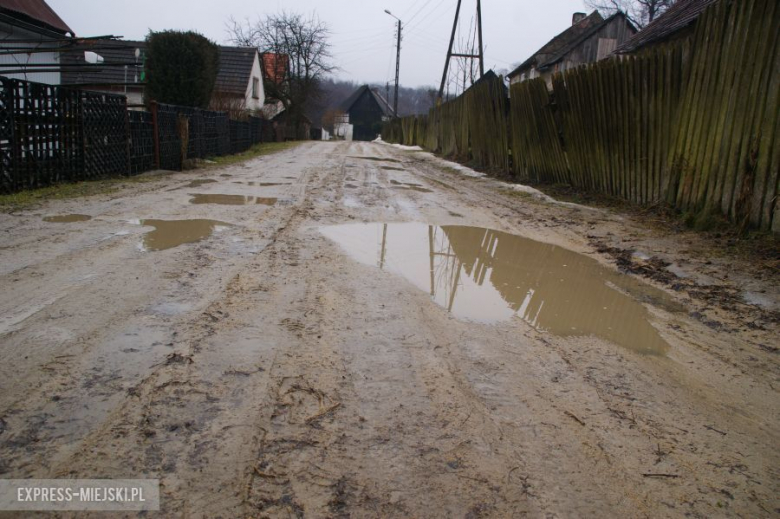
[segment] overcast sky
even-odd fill
[[[240,0],[46,0],[79,36],[118,35],[130,39],[143,39],[150,29],[156,31],[168,29],[196,30],[218,43],[229,43],[224,23],[232,16],[238,19],[251,18],[284,10],[308,14],[315,13],[331,30],[333,61],[339,68],[334,75],[339,78],[363,82],[383,83],[394,79],[395,54],[394,19],[383,12],[386,8],[404,21],[401,63],[401,84],[407,86],[439,85],[457,0],[268,0],[264,1]],[[581,0],[483,0],[483,30],[487,68],[506,69],[524,60],[547,41],[570,25],[573,12],[586,10]],[[461,34],[465,38],[475,12],[476,0],[463,0]]]

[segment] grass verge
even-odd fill
[[[289,141],[285,142],[259,143],[253,146],[246,151],[238,154],[219,157],[209,159],[210,162],[205,163],[207,168],[215,168],[227,166],[266,155],[268,155],[292,149],[303,143],[305,141]]]
[[[0,212],[9,213],[29,208],[47,201],[78,198],[117,192],[129,186],[159,181],[165,179],[168,175],[155,172],[129,177],[119,177],[71,183],[64,183],[0,196]],[[248,150],[242,153],[214,158],[209,161],[200,163],[207,169],[223,167],[262,156],[288,150],[300,145],[302,141],[276,143],[261,143],[253,146]]]
[[[146,174],[130,177],[121,177],[61,184],[4,195],[0,195],[0,212],[8,213],[26,209],[46,201],[77,198],[116,192],[128,186],[148,183],[164,179],[167,175],[153,175]]]

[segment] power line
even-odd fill
[[[420,28],[423,22],[429,18],[433,13],[437,12],[439,8],[443,5],[446,0],[440,0],[439,4],[436,5],[433,10],[429,11],[429,13],[421,19],[412,27],[407,30],[409,31],[413,31]],[[452,9],[452,6],[450,6],[441,14],[447,14],[445,13]]]
[[[407,24],[411,23],[433,0],[427,0],[425,4],[421,7],[421,9],[416,12],[406,23]]]

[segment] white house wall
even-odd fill
[[[24,68],[24,64],[58,64],[51,68],[59,67],[60,57],[59,52],[21,53],[7,55],[0,55],[0,64],[4,65],[0,69],[0,75],[11,78],[37,82],[52,85],[60,85],[62,75],[58,72],[31,72],[26,73],[12,74],[6,74],[3,70],[13,70],[5,65],[10,65],[17,69]],[[4,46],[2,41],[23,39],[34,40],[41,40],[41,43],[29,44],[13,44],[14,47],[28,46],[32,48],[38,48],[55,47],[57,44],[51,42],[47,43],[45,36],[18,28],[5,23],[0,23],[0,51]]]
[[[250,78],[245,95],[245,99],[246,109],[252,111],[257,111],[262,110],[265,103],[265,95],[262,76],[262,70],[260,65],[259,54],[256,54]],[[259,93],[259,98],[255,99],[252,95],[253,80],[254,78],[258,79],[260,92]]]

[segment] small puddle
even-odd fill
[[[345,187],[350,189],[354,189],[358,188],[358,186],[351,184],[345,184]]]
[[[47,222],[58,223],[67,223],[88,221],[92,219],[92,217],[88,215],[78,214],[70,214],[66,215],[61,215],[44,217],[43,221]]]
[[[323,227],[321,232],[342,247],[353,259],[402,276],[419,288],[429,293],[434,301],[459,318],[486,323],[503,322],[517,315],[534,328],[561,336],[596,336],[640,353],[662,355],[669,347],[649,321],[649,313],[640,301],[648,302],[675,311],[682,308],[663,292],[640,281],[602,266],[594,259],[567,249],[495,230],[463,226],[433,226],[411,223],[407,224],[353,224]]]
[[[192,198],[190,201],[191,204],[207,204],[230,205],[263,205],[272,206],[277,202],[277,198],[269,198],[237,195],[215,194],[191,194]]]
[[[226,178],[230,178],[234,175],[228,174],[221,174],[220,177]]]
[[[222,231],[232,226],[228,223],[212,220],[203,219],[183,220],[173,220],[169,221],[152,219],[140,220],[140,225],[153,227],[156,229],[145,234],[143,241],[143,249],[149,251],[160,251],[170,249],[183,244],[197,242],[209,237],[215,232]]]

